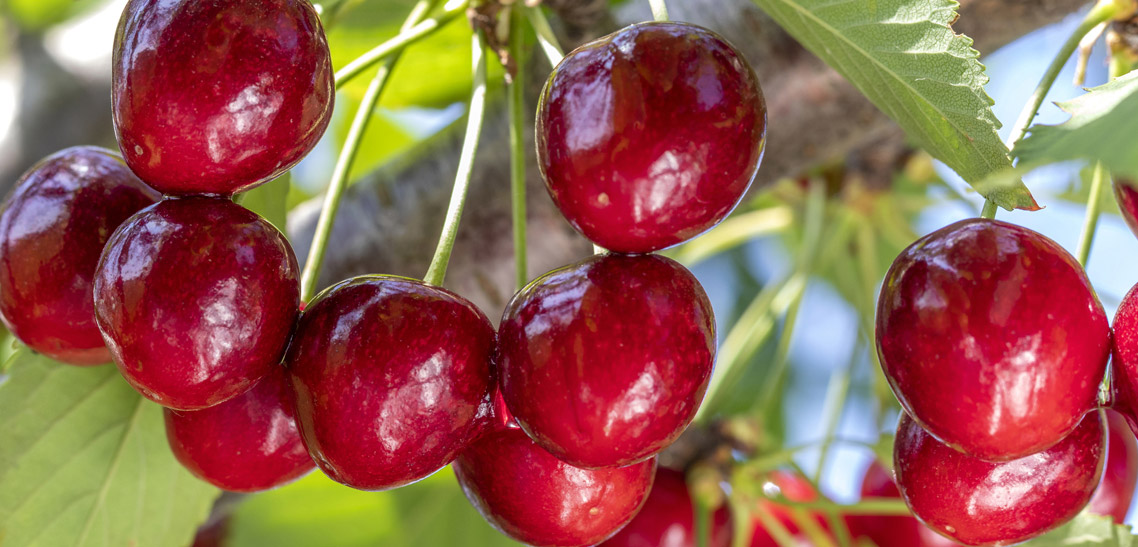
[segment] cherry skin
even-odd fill
[[[1134,186],[1135,182],[1122,179],[1116,179],[1113,184],[1116,199],[1123,218],[1126,223],[1134,233],[1138,237],[1138,189]]]
[[[567,464],[537,446],[518,428],[499,428],[483,436],[460,455],[453,466],[458,481],[469,501],[493,527],[517,541],[538,547],[595,545],[610,537],[631,521],[648,498],[655,473],[655,458],[625,467],[600,469],[583,469]]]
[[[1107,455],[1102,480],[1088,505],[1088,510],[1093,513],[1112,517],[1117,524],[1123,524],[1130,507],[1138,477],[1138,441],[1122,415],[1114,410],[1106,409],[1105,413],[1108,429]]]
[[[818,495],[811,484],[801,475],[785,471],[774,471],[763,484],[763,492],[779,493],[790,501],[807,502],[816,500]],[[782,525],[795,541],[805,545],[811,545],[810,536],[800,528],[791,508],[777,503],[772,500],[763,500],[759,502],[761,509],[765,511]],[[753,519],[751,547],[782,547],[778,541],[758,516]],[[826,516],[819,512],[809,512],[809,517],[818,524],[819,532],[830,538],[831,534]]]
[[[1101,478],[1106,450],[1106,423],[1098,412],[1091,412],[1068,436],[1044,451],[1006,462],[990,462],[956,451],[933,437],[904,413],[897,431],[894,449],[894,469],[900,491],[913,514],[934,530],[964,545],[1009,545],[1037,536],[1070,520],[1086,506]]]
[[[884,280],[877,308],[876,333],[878,353],[886,377],[905,410],[934,436],[956,449],[986,460],[1005,461],[1046,449],[1068,434],[1094,405],[1111,346],[1106,316],[1079,263],[1056,243],[1032,230],[995,220],[971,219],[952,224],[918,240],[897,257]]]
[[[674,441],[691,421],[705,393],[712,369],[716,341],[712,308],[700,284],[688,270],[670,259],[653,255],[608,255],[591,257],[579,263],[545,274],[520,291],[507,306],[499,330],[500,383],[505,403],[520,426],[541,446],[566,462],[581,467],[623,466],[647,459]]]
[[[261,217],[227,199],[202,197],[163,200],[128,219],[111,237],[99,262],[94,283],[95,312],[99,327],[121,373],[142,395],[164,406],[180,410],[199,410],[238,396],[279,365],[298,315],[299,290],[297,261],[285,236]]]
[[[495,340],[493,325],[472,303],[449,291],[407,278],[371,275],[354,278],[326,290],[309,303],[299,323],[286,360],[297,396],[299,424],[306,446],[319,467],[332,479],[357,489],[380,490],[395,488],[424,478],[451,462],[470,442],[493,422],[491,394],[495,384],[492,362]]]
[[[642,253],[669,247],[699,235],[725,218],[745,194],[758,168],[765,144],[766,108],[758,80],[744,57],[721,37],[701,27],[680,23],[657,22],[633,25],[581,47],[566,56],[554,70],[541,95],[537,115],[537,145],[540,167],[550,194],[569,222],[581,233],[604,248],[617,252]]]
[[[1111,364],[1113,377],[1111,385],[1113,391],[1114,408],[1126,418],[1133,431],[1138,431],[1138,285],[1134,285],[1122,299],[1113,319],[1112,354]]]
[[[854,539],[861,537],[869,539],[878,547],[953,547],[959,544],[937,533],[912,516],[892,515],[852,515],[845,518],[851,534]],[[902,498],[891,472],[874,460],[866,470],[860,489],[861,497]]]
[[[303,444],[296,424],[293,392],[285,371],[280,368],[269,373],[248,391],[230,400],[206,409],[193,411],[178,411],[165,409],[167,439],[176,458],[196,476],[223,489],[236,492],[254,492],[273,488],[299,478],[313,469],[314,464]]]
[[[115,41],[112,76],[112,111],[115,128],[126,162],[142,180],[166,194],[230,194],[248,189],[287,171],[314,147],[328,125],[333,108],[334,84],[328,46],[315,9],[306,0],[130,0],[123,11]]]
[[[693,547],[697,545],[694,529],[694,506],[683,472],[660,467],[657,471],[653,485],[647,501],[635,518],[614,536],[600,545],[600,547]],[[731,515],[727,506],[723,505],[711,515],[711,535],[707,543],[708,547],[727,547],[731,545],[732,535]]]
[[[56,360],[75,365],[91,365],[109,362],[111,358],[96,324],[92,296],[92,282],[100,255],[106,242],[121,223],[139,210],[154,203],[160,196],[135,177],[115,153],[96,147],[82,146],[62,150],[37,163],[18,180],[0,212],[0,319],[15,336],[34,350]]]

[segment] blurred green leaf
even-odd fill
[[[252,496],[236,509],[231,521],[229,547],[259,547],[267,544],[276,547],[306,547],[314,545],[325,547],[359,547],[381,545],[390,547],[451,546],[492,547],[518,545],[490,527],[467,501],[449,467],[418,483],[389,492],[367,492],[354,490],[334,482],[317,472],[282,488]]]
[[[6,547],[35,545],[102,546],[182,546],[188,544],[198,524],[204,521],[219,490],[196,479],[175,460],[166,442],[162,408],[140,397],[119,375],[114,366],[78,367],[59,364],[21,348],[5,382],[0,385],[0,515],[0,542]]]
[[[105,4],[108,0],[7,0],[4,4],[4,10],[24,29],[34,31],[41,31]]]
[[[1029,130],[1029,134],[1015,146],[1013,153],[1022,163],[1034,166],[1061,161],[1074,160],[1102,161],[1112,173],[1138,178],[1138,140],[1132,128],[1133,121],[1138,115],[1138,72],[1132,72],[1104,85],[1090,89],[1087,93],[1070,101],[1056,104],[1072,117],[1060,125],[1034,125]]]
[[[1093,514],[1084,511],[1069,523],[1036,539],[1024,543],[1024,547],[1069,547],[1073,546],[1100,547],[1132,547],[1138,544],[1135,539],[1130,526],[1115,525],[1111,518]]]
[[[921,147],[956,171],[969,183],[979,182],[990,173],[1011,166],[1007,149],[996,132],[1000,124],[991,109],[993,101],[983,89],[988,79],[969,38],[955,34],[950,26],[957,14],[955,0],[850,0],[839,2],[828,0],[753,0],[795,38],[849,80],[879,108],[899,124]],[[1001,207],[1034,209],[1038,207],[1021,181],[1012,186],[980,190]]]
[[[288,199],[291,177],[290,173],[286,173],[267,183],[241,194],[241,205],[265,218],[283,233],[287,233],[287,227]]]

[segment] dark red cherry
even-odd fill
[[[1114,316],[1112,330],[1112,380],[1111,387],[1113,391],[1114,408],[1127,419],[1132,430],[1138,432],[1138,285],[1134,285],[1123,298]]]
[[[109,362],[111,358],[96,324],[92,300],[92,281],[102,248],[119,224],[139,210],[155,202],[160,196],[136,178],[115,153],[96,147],[83,146],[65,149],[40,161],[18,180],[0,212],[0,319],[14,335],[34,350],[60,361],[77,365],[91,365]]]
[[[600,547],[695,547],[697,543],[694,530],[694,505],[683,473],[662,467],[657,469],[651,492],[644,506],[633,520],[610,539],[602,543]],[[708,547],[727,547],[731,545],[732,535],[731,515],[727,506],[723,505],[711,515],[711,534],[707,542]]]
[[[314,464],[303,444],[295,421],[294,396],[283,367],[269,373],[248,391],[230,400],[206,409],[193,411],[164,410],[167,438],[173,452],[179,461],[196,476],[226,490],[238,492],[253,492],[273,488],[300,477],[314,468]]]
[[[1035,231],[996,220],[970,219],[952,224],[920,239],[897,256],[884,281],[877,307],[876,338],[882,368],[901,404],[928,431],[952,447],[988,461],[1005,461],[1043,450],[1062,439],[1095,404],[1109,353],[1110,333],[1105,314],[1080,265],[1059,245]]]
[[[243,393],[280,363],[298,314],[299,290],[297,261],[285,236],[261,217],[225,198],[196,197],[165,200],[129,218],[112,236],[99,263],[94,284],[95,310],[99,326],[120,372],[143,395],[164,406],[181,410],[195,410],[212,406]]]
[[[741,54],[718,35],[692,24],[655,22],[634,25],[583,46],[566,56],[553,72],[542,93],[537,114],[537,145],[540,167],[553,200],[574,228],[604,248],[620,252],[649,252],[689,240],[720,222],[735,207],[750,185],[762,157],[766,127],[766,109],[757,77]]]
[[[759,502],[760,508],[765,511],[782,525],[795,541],[805,546],[813,544],[808,533],[801,528],[794,514],[795,510],[804,511],[803,515],[818,524],[818,533],[824,534],[829,538],[831,534],[827,518],[823,513],[792,508],[766,499]],[[797,502],[807,502],[816,500],[819,495],[807,479],[796,473],[784,471],[772,472],[763,485],[764,492],[773,495],[779,494],[789,500]],[[781,547],[781,545],[768,529],[761,519],[757,516],[753,518],[751,547]]]
[[[1100,480],[1106,451],[1105,421],[1098,412],[1091,412],[1070,434],[1048,449],[1011,461],[989,462],[957,451],[937,440],[906,415],[902,415],[894,447],[894,467],[899,489],[914,515],[936,531],[965,545],[1007,545],[1035,537],[1071,519],[1086,506]]]
[[[937,533],[912,516],[894,515],[853,515],[845,517],[853,539],[864,538],[869,539],[878,547],[952,547],[959,544]],[[874,460],[866,470],[860,490],[861,497],[902,498],[891,472]]]
[[[1125,179],[1116,179],[1113,184],[1116,199],[1123,218],[1133,233],[1138,236],[1138,188],[1135,186],[1138,182],[1132,181]]]
[[[1123,524],[1130,507],[1138,477],[1138,442],[1123,416],[1115,410],[1105,410],[1108,427],[1107,455],[1102,480],[1088,505],[1088,510],[1093,513],[1112,517],[1116,523]]]
[[[332,479],[357,489],[380,490],[399,487],[423,478],[445,466],[492,423],[493,355],[495,340],[493,325],[474,305],[454,293],[407,278],[374,275],[358,277],[331,287],[309,303],[300,321],[286,360],[297,396],[300,428],[307,448],[322,470]]]
[[[243,191],[285,172],[313,148],[327,127],[332,111],[334,88],[329,50],[317,14],[308,0],[130,0],[123,11],[115,41],[112,76],[113,119],[120,147],[128,164],[141,179],[166,194],[230,194]]]
[[[518,428],[501,428],[481,438],[462,453],[453,466],[458,481],[468,499],[493,527],[517,541],[538,547],[595,545],[608,538],[631,521],[649,496],[655,472],[656,460],[650,459],[627,467],[598,469],[577,468],[562,461],[537,446]]]
[[[541,446],[566,462],[581,467],[625,466],[653,456],[676,439],[692,419],[705,393],[712,369],[716,341],[712,308],[699,282],[687,269],[670,259],[653,255],[598,255],[540,277],[519,292],[507,306],[499,330],[500,381],[504,400],[520,426]]]

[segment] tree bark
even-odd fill
[[[841,159],[859,147],[903,138],[898,128],[842,77],[801,47],[748,0],[672,0],[669,4],[672,19],[693,22],[715,30],[741,49],[759,74],[767,101],[769,122],[767,150],[753,190],[783,177],[793,176],[822,161]],[[348,190],[337,220],[320,283],[324,286],[354,275],[373,272],[419,277],[425,273],[439,233],[456,166],[460,135],[455,130],[423,146],[412,160],[378,171]],[[515,288],[509,204],[508,152],[504,108],[490,111],[463,221],[445,286],[471,299],[495,321]],[[1058,20],[1086,4],[1081,0],[963,0],[955,30],[971,35],[980,53],[989,53],[1017,37]],[[528,142],[528,249],[530,278],[589,255],[591,247],[566,224],[546,194],[532,155],[533,145]],[[559,30],[572,39],[570,46],[612,30],[612,25],[651,19],[646,1],[627,4],[612,15],[598,10],[607,4],[596,0],[547,0],[552,8],[565,14]],[[290,231],[301,259],[308,249],[320,201],[313,199],[290,216]],[[548,75],[549,66],[536,58],[529,74]],[[530,84],[532,100],[544,79],[540,77]]]

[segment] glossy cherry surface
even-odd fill
[[[1126,223],[1134,233],[1138,237],[1138,190],[1135,186],[1136,183],[1122,179],[1116,179],[1113,184],[1116,199],[1123,218]]]
[[[206,409],[193,411],[164,410],[167,438],[173,452],[179,461],[196,476],[223,489],[238,492],[252,492],[270,489],[300,477],[314,468],[314,464],[303,444],[295,421],[294,396],[285,371],[279,367],[268,374],[249,390],[235,398]]]
[[[869,539],[878,547],[953,547],[959,544],[937,533],[912,516],[894,515],[850,515],[846,519],[851,535],[854,539],[863,538]],[[866,470],[860,489],[861,497],[902,498],[891,473],[875,460]]]
[[[242,191],[285,172],[313,148],[330,121],[334,96],[333,75],[329,51],[317,13],[306,0],[130,0],[124,9],[115,40],[112,77],[113,118],[120,146],[128,164],[148,184],[167,194],[229,194]]]
[[[691,421],[705,393],[713,365],[716,340],[711,306],[700,284],[688,270],[672,260],[654,255],[606,255],[593,257],[542,276],[520,291],[507,306],[499,330],[499,361],[503,398],[519,424],[539,445],[569,463],[583,467],[625,466],[652,456],[674,441]]]
[[[297,396],[299,421],[306,446],[322,470],[334,480],[361,490],[393,489],[418,480],[445,466],[492,422],[494,328],[487,318],[472,304],[454,293],[410,279],[391,276],[362,276],[335,285],[309,303],[299,323],[286,360]]]
[[[902,406],[927,430],[954,448],[988,460],[1007,460],[1044,450],[1072,430],[1095,403],[1109,353],[1110,335],[1105,314],[1080,265],[1055,242],[1032,230],[995,220],[971,219],[952,224],[918,240],[897,257],[884,281],[877,307],[876,329],[877,345],[883,370]]]
[[[18,180],[0,212],[0,317],[7,328],[29,347],[54,359],[76,365],[91,365],[109,362],[111,358],[96,324],[92,299],[92,283],[99,257],[107,240],[122,222],[139,210],[154,203],[160,196],[136,178],[116,154],[102,148],[84,146],[65,149],[38,162]]]
[[[763,492],[772,495],[780,495],[791,501],[802,502],[815,501],[818,496],[812,485],[800,474],[784,471],[777,471],[772,473],[763,485]],[[780,523],[793,540],[805,546],[813,544],[809,533],[801,529],[793,513],[794,509],[770,500],[764,500],[759,503],[760,508]],[[754,517],[752,534],[751,547],[782,547],[759,517]],[[805,513],[817,526],[815,533],[824,535],[832,540],[826,516],[819,512]]]
[[[181,410],[195,410],[215,405],[243,393],[280,363],[298,314],[299,290],[297,261],[286,238],[266,220],[227,199],[196,197],[165,200],[129,218],[109,240],[96,272],[94,287],[96,318],[121,374],[143,395],[164,406]]]
[[[989,462],[958,452],[933,437],[904,413],[898,428],[894,449],[894,468],[899,489],[912,512],[931,528],[965,545],[1009,545],[1037,536],[1071,519],[1087,505],[1101,477],[1105,455],[1106,425],[1098,412],[1092,412],[1067,436],[1057,444],[1041,452],[1006,462]]]
[[[650,495],[637,516],[614,536],[599,547],[693,547],[697,545],[694,522],[695,508],[683,472],[660,467],[657,471]],[[731,546],[732,532],[731,516],[727,506],[723,505],[711,515],[711,533],[707,543],[708,547],[727,547]]]
[[[1102,480],[1088,505],[1088,510],[1093,513],[1112,517],[1116,523],[1123,524],[1130,507],[1138,477],[1138,442],[1123,416],[1114,410],[1105,410],[1108,427],[1108,448]]]
[[[458,481],[468,499],[492,526],[517,541],[538,547],[573,547],[599,544],[631,521],[649,496],[657,462],[651,459],[626,467],[599,469],[577,468],[558,459],[535,444],[518,428],[501,428],[484,436],[462,453],[453,466]]]
[[[1122,299],[1114,316],[1112,328],[1112,378],[1111,387],[1113,391],[1114,408],[1126,418],[1133,431],[1138,431],[1138,285],[1134,285]]]
[[[537,146],[540,166],[549,192],[563,214],[577,230],[604,248],[620,252],[649,252],[689,240],[721,221],[741,199],[755,175],[763,153],[767,112],[758,80],[744,57],[718,35],[691,24],[658,22],[633,25],[581,47],[566,56],[554,70],[541,96],[537,116]]]

